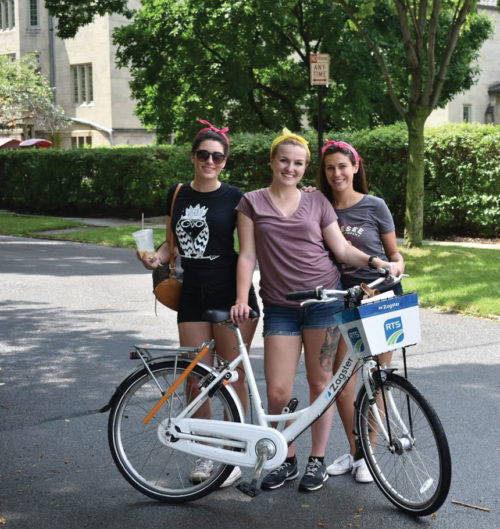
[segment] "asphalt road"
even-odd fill
[[[66,242],[0,237],[0,524],[10,529],[53,529],[163,527],[171,529],[295,528],[419,528],[459,529],[500,527],[500,355],[500,323],[420,309],[423,342],[409,350],[410,377],[437,410],[448,436],[454,464],[450,496],[434,518],[410,519],[391,505],[374,485],[359,485],[348,475],[329,479],[322,490],[310,494],[298,493],[296,481],[252,499],[233,488],[221,490],[196,502],[182,505],[164,505],[149,499],[130,487],[114,466],[107,446],[107,415],[96,411],[105,404],[120,380],[136,365],[127,358],[131,344],[144,341],[176,344],[175,314],[160,305],[155,316],[150,274],[141,268],[133,251]],[[328,461],[345,452],[347,447],[337,416],[327,452]],[[264,388],[262,370],[262,339],[258,333],[254,342],[253,361],[260,386]],[[304,363],[299,364],[296,393],[301,403],[306,401]],[[308,432],[298,439],[299,465],[304,468],[310,439]],[[451,503],[452,499],[492,510],[488,512]]]

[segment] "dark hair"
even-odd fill
[[[206,130],[196,135],[193,141],[191,153],[195,153],[201,143],[205,140],[212,140],[217,141],[223,146],[223,150],[226,157],[229,156],[229,145],[225,139],[222,135],[212,130]]]
[[[318,186],[322,192],[328,199],[329,201],[333,203],[333,192],[327,180],[325,170],[325,159],[327,155],[333,154],[339,152],[348,157],[353,166],[357,164],[356,163],[353,153],[347,148],[341,148],[336,145],[331,145],[323,153],[321,159],[317,178],[318,182]],[[353,183],[353,187],[355,191],[365,194],[369,193],[366,180],[366,175],[362,160],[360,158],[358,171],[354,174]]]

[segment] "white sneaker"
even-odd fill
[[[327,467],[327,473],[333,476],[345,474],[352,471],[354,458],[351,454],[346,454],[341,456],[335,460],[332,464]]]
[[[220,488],[223,488],[228,487],[232,485],[238,480],[241,478],[242,474],[241,470],[239,466],[234,466],[233,470],[232,471],[226,479],[220,486]]]
[[[196,483],[202,482],[209,478],[211,473],[213,469],[213,461],[208,459],[199,458],[196,461],[195,467],[191,470],[189,477],[190,481]]]
[[[373,478],[368,468],[364,459],[363,458],[353,462],[352,474],[354,475],[355,479],[358,483],[369,483],[373,482]]]

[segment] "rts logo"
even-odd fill
[[[351,342],[356,352],[364,352],[365,348],[362,338],[359,331],[357,327],[348,330],[348,335]]]
[[[397,317],[385,321],[384,325],[386,340],[388,345],[393,345],[400,342],[404,340],[404,332],[401,317]]]

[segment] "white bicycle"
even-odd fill
[[[142,345],[135,346],[130,358],[140,360],[140,366],[121,382],[103,412],[110,410],[108,429],[109,444],[114,461],[126,480],[139,491],[157,500],[178,503],[197,499],[214,491],[225,481],[235,465],[254,468],[252,480],[237,487],[250,496],[256,496],[262,471],[277,468],[286,458],[288,446],[332,405],[355,370],[361,370],[362,382],[355,405],[355,436],[374,480],[385,496],[402,511],[419,517],[436,511],[446,499],[451,482],[451,457],[445,433],[435,410],[407,378],[405,347],[420,342],[417,294],[394,296],[390,291],[363,301],[365,284],[345,291],[322,289],[290,293],[289,299],[307,299],[304,303],[330,302],[342,295],[350,309],[335,315],[349,349],[342,364],[320,396],[309,406],[299,409],[294,398],[280,415],[269,415],[264,410],[247,349],[238,326],[231,322],[228,311],[212,310],[205,314],[207,320],[231,328],[236,336],[239,354],[231,363],[214,356],[214,366],[200,362],[208,352],[215,353],[215,343],[211,341],[195,348]],[[236,379],[241,368],[245,370],[253,419],[251,423],[246,422],[242,406],[230,383]],[[395,369],[383,368],[376,359],[378,354],[403,347],[404,376],[394,374]],[[194,483],[188,477],[198,457],[214,460],[214,467],[208,479]],[[387,286],[402,279],[389,276],[380,278],[368,285],[369,289]],[[270,423],[279,423],[275,429]]]

